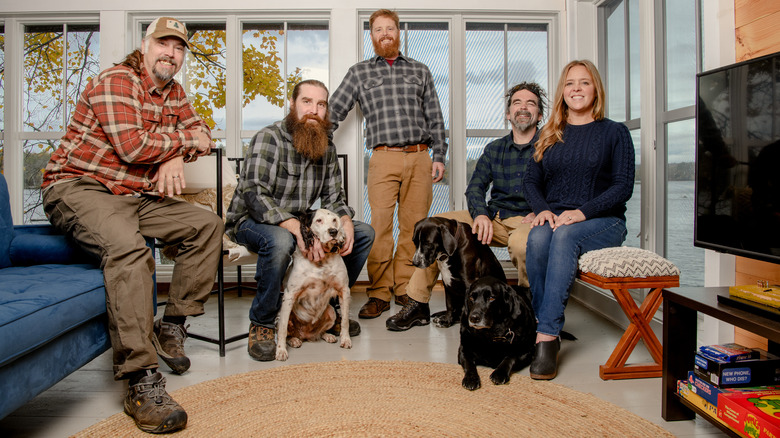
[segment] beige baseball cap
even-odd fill
[[[170,17],[159,17],[152,22],[148,27],[146,33],[146,37],[163,38],[161,37],[172,36],[177,37],[184,41],[185,45],[190,49],[187,33],[187,29],[185,25],[177,19]]]

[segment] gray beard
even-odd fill
[[[172,73],[166,73],[157,68],[157,62],[159,59],[153,64],[152,73],[155,77],[161,81],[166,83],[172,79],[175,75],[178,70],[174,67]]]
[[[531,129],[536,127],[537,124],[530,120],[526,123],[516,121],[517,117],[516,118],[517,114],[514,115],[516,116],[509,120],[510,122],[515,129],[522,133],[526,133]]]

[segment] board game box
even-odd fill
[[[704,380],[716,386],[723,388],[776,385],[780,384],[780,357],[759,349],[755,349],[759,352],[759,358],[729,362],[718,360],[698,352],[695,357],[694,364],[694,372]]]
[[[760,391],[720,393],[717,408],[718,418],[731,427],[745,436],[755,438],[762,437],[780,437],[780,389]]]
[[[728,344],[714,345],[706,345],[699,348],[699,353],[716,360],[728,362],[733,362],[750,359],[755,359],[759,358],[759,354],[758,350],[742,346],[742,345],[734,343],[726,343]]]
[[[713,405],[717,406],[719,394],[725,392],[749,392],[772,389],[780,389],[778,386],[766,386],[737,388],[720,388],[706,381],[697,375],[693,371],[689,371],[688,376],[688,381],[691,388],[691,391],[700,396]]]

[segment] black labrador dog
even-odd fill
[[[414,266],[424,269],[436,262],[439,267],[445,291],[446,311],[434,313],[431,319],[436,326],[444,328],[449,327],[458,322],[462,312],[464,296],[469,287],[475,280],[485,276],[491,276],[506,281],[502,266],[488,245],[481,243],[468,224],[451,219],[437,217],[423,218],[415,224],[413,239],[416,249],[412,261]]]
[[[461,319],[460,342],[458,361],[465,373],[462,383],[463,388],[474,391],[482,386],[477,370],[478,364],[496,369],[490,376],[491,381],[496,385],[509,383],[511,374],[530,364],[533,358],[536,335],[536,321],[532,306],[530,289],[526,287],[508,285],[506,281],[488,276],[475,281],[468,290]]]

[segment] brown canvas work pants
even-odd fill
[[[212,289],[220,257],[224,225],[218,216],[206,210],[178,200],[148,196],[135,197],[115,195],[93,178],[83,177],[48,187],[44,192],[44,209],[53,226],[72,238],[85,250],[99,258],[104,275],[109,331],[113,352],[115,378],[119,379],[129,372],[157,368],[157,355],[151,340],[153,329],[153,275],[155,271],[155,255],[146,244],[144,236],[178,247],[165,313],[171,316],[191,316],[204,314],[204,304]]]

